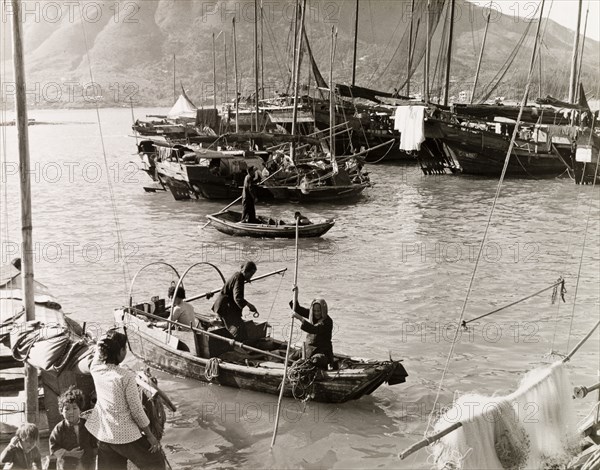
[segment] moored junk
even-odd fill
[[[467,105],[455,104],[447,108],[433,104],[421,105],[425,111],[423,116],[411,115],[410,119],[415,120],[406,124],[410,130],[419,127],[422,120],[423,140],[419,160],[424,173],[431,174],[460,171],[465,174],[485,176],[500,176],[519,113],[519,107],[500,105]],[[524,107],[506,173],[507,177],[530,177],[541,178],[570,177],[578,183],[593,183],[600,144],[597,124],[587,105],[571,105],[554,100],[549,105],[546,99],[535,105]],[[408,102],[398,107],[398,111],[416,107],[414,102]]]
[[[319,149],[321,144],[318,139],[260,134],[254,136],[242,134],[223,135],[218,139],[220,144],[215,150],[196,144],[172,144],[156,140],[145,140],[137,144],[143,169],[153,179],[169,189],[176,200],[194,198],[219,199],[232,199],[241,195],[242,184],[248,168],[253,167],[259,171],[264,182],[258,185],[258,197],[262,200],[274,200],[307,202],[349,199],[360,195],[370,184],[369,176],[364,170],[359,156],[350,156],[335,158]],[[303,143],[295,148],[296,162],[289,157],[289,143],[292,139]],[[283,144],[274,145],[264,150],[255,150],[256,146],[264,148],[266,142],[278,142],[284,140]]]

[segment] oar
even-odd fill
[[[238,198],[228,205],[223,209],[215,214],[221,214],[228,210],[231,207],[241,200],[243,196],[238,197]],[[279,169],[259,183],[259,185],[261,185],[266,181],[273,177],[276,174],[281,171],[282,171],[283,168],[279,168]],[[210,219],[205,225],[200,228],[203,229],[211,223]]]
[[[188,297],[184,299],[187,303],[193,301],[214,295],[222,290],[222,288],[218,288],[213,290],[206,293],[195,295],[191,297]],[[245,283],[248,283],[257,281],[273,275],[282,273],[288,270],[287,268],[284,268],[268,273],[255,277],[250,281],[246,280]],[[166,307],[166,310],[170,310],[170,307]]]
[[[157,321],[164,322],[172,326],[179,327],[217,339],[226,342],[232,346],[236,346],[246,350],[268,356],[279,360],[283,360],[285,359],[276,354],[246,345],[242,343],[226,337],[198,328],[190,326],[177,322],[166,319],[132,307],[127,307],[126,310],[137,312]]]
[[[286,380],[289,357],[290,347],[293,337],[294,318],[292,315],[289,338],[288,340],[284,365],[284,369],[278,402],[273,435],[271,444],[271,448],[274,446],[277,434],[280,411]],[[295,248],[295,260],[294,283],[293,292],[294,290],[293,307],[293,311],[296,311],[298,304],[298,255],[299,251],[298,247],[299,243],[299,216],[296,214],[296,225]]]

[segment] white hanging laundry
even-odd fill
[[[394,128],[399,131],[401,135],[400,142],[400,149],[407,151],[420,150],[421,143],[425,140],[424,129],[425,106],[416,106],[400,106],[396,108]]]

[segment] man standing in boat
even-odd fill
[[[242,196],[242,214],[241,223],[257,223],[256,213],[255,209],[256,189],[255,183],[256,181],[256,169],[251,165],[247,170],[247,174],[244,180]]]
[[[244,288],[245,282],[249,282],[258,269],[254,262],[250,261],[242,265],[241,270],[233,274],[225,284],[219,293],[211,309],[220,316],[227,329],[237,341],[244,341],[247,337],[244,321],[242,317],[242,309],[247,306],[251,312],[256,313],[257,310],[255,306],[245,299],[245,295]]]

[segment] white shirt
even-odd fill
[[[192,326],[195,319],[195,312],[193,306],[192,306],[184,301],[182,301],[180,305],[174,307],[172,314],[170,316],[169,320],[181,323],[188,326]]]
[[[142,435],[140,429],[148,426],[150,422],[143,409],[139,391],[136,382],[136,374],[132,371],[113,364],[104,364],[95,359],[90,367],[97,395],[97,402],[89,418],[86,423],[86,427],[90,433],[100,441],[112,444],[126,444],[138,440]]]

